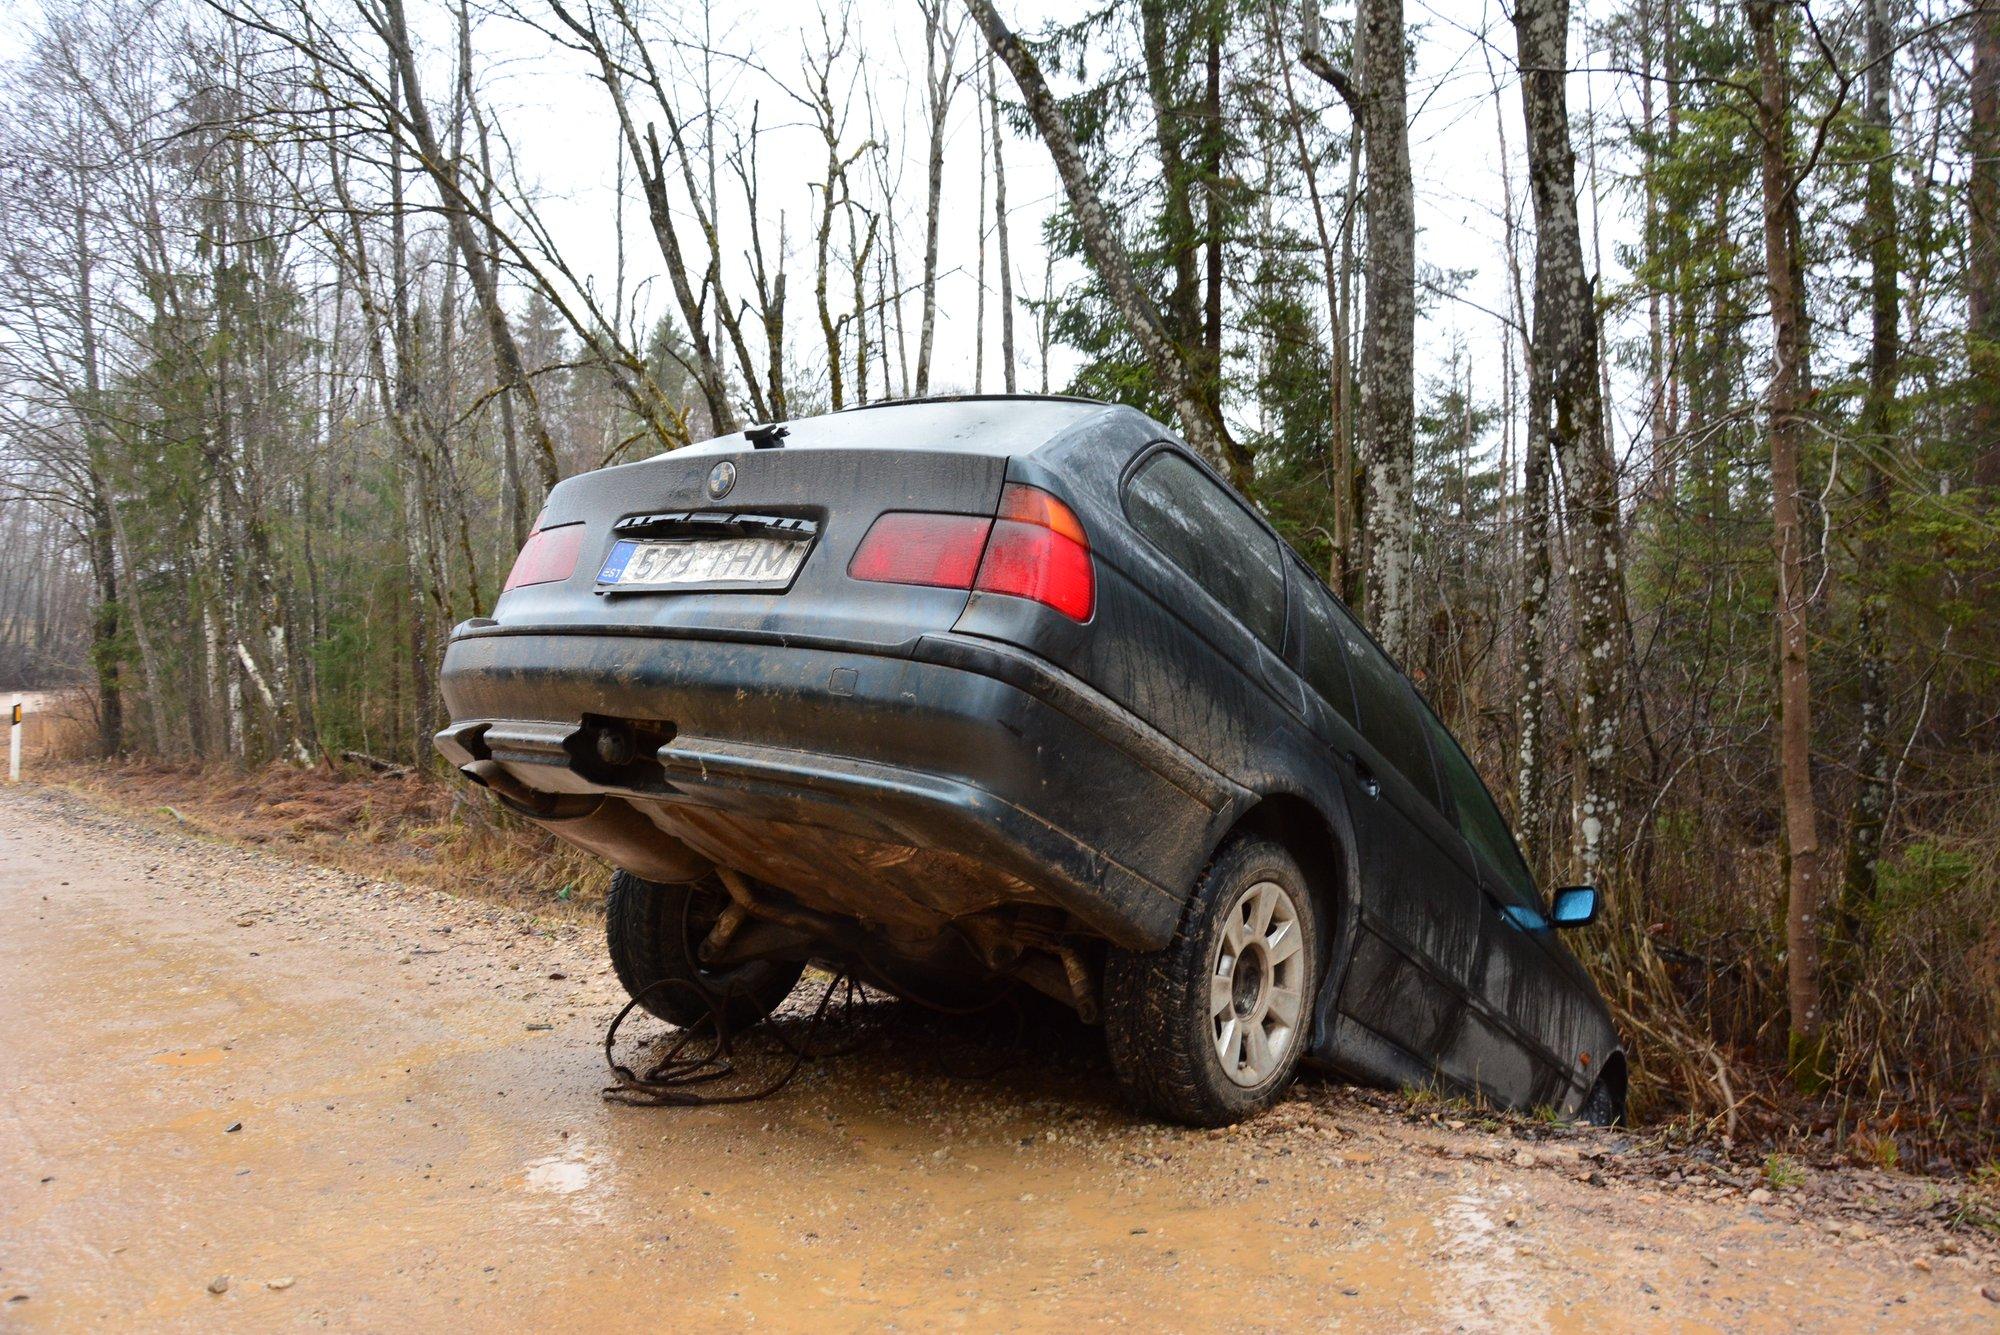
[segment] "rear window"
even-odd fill
[[[1145,462],[1128,484],[1126,509],[1133,526],[1264,642],[1275,649],[1282,645],[1284,618],[1284,584],[1278,541],[1236,500],[1191,462],[1172,450],[1160,450]]]

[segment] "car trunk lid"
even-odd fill
[[[857,545],[880,514],[892,511],[993,515],[1004,479],[1006,456],[990,450],[916,448],[838,443],[757,448],[739,437],[569,479],[554,489],[536,529],[558,532],[576,554],[568,575],[510,588],[495,607],[496,630],[578,631],[693,636],[901,651],[923,633],[948,629],[966,605],[966,590],[856,581],[847,573]],[[693,587],[628,587],[615,581],[620,574],[651,579],[698,578]],[[805,557],[788,571],[786,550],[801,546]]]

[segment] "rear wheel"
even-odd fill
[[[1223,846],[1190,895],[1173,942],[1153,953],[1113,949],[1107,962],[1105,1023],[1112,1062],[1122,1084],[1143,1109],[1167,1119],[1197,1125],[1224,1125],[1273,1105],[1293,1078],[1308,1036],[1320,972],[1318,911],[1296,862],[1282,846],[1261,837],[1238,836]]]
[[[728,902],[726,892],[714,877],[687,884],[658,884],[622,871],[615,873],[606,900],[606,936],[612,964],[622,985],[641,1007],[657,1017],[684,1028],[699,1024],[718,1008],[728,1029],[736,1032],[766,1017],[784,1001],[803,971],[803,962],[761,961],[717,968],[700,965],[696,952]]]

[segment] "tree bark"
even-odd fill
[[[1014,305],[1003,145],[1002,109],[998,94],[997,63],[989,54],[987,62],[989,118],[994,179],[994,200],[998,266],[1000,351],[1005,393],[1017,393],[1017,369],[1014,336]]]
[[[1791,158],[1791,97],[1788,74],[1789,39],[1781,30],[1775,0],[1753,0],[1748,7],[1758,70],[1757,116],[1766,290],[1771,313],[1772,362],[1767,400],[1777,584],[1776,602],[1780,720],[1779,754],[1789,873],[1786,931],[1790,1066],[1795,1083],[1810,1087],[1822,1081],[1823,1029],[1819,988],[1822,889],[1818,815],[1810,755],[1811,731],[1808,601],[1801,457],[1811,396],[1802,258],[1799,251],[1798,181]]]
[[[984,388],[986,328],[987,203],[990,162],[986,153],[986,103],[978,97],[975,87],[974,107],[976,128],[981,147],[979,169],[975,236],[977,251],[975,274],[975,330],[973,392],[978,395]]]
[[[1621,521],[1616,468],[1605,427],[1595,298],[1585,265],[1575,194],[1575,162],[1566,104],[1568,0],[1520,0],[1513,13],[1523,99],[1530,192],[1536,224],[1536,270],[1526,459],[1550,447],[1561,470],[1574,535],[1572,580],[1581,689],[1576,712],[1579,755],[1573,840],[1578,875],[1595,882],[1612,870],[1620,822],[1619,772],[1626,685],[1626,622]],[[1529,539],[1547,552],[1546,531]],[[1530,552],[1530,563],[1548,558]]]
[[[926,108],[928,115],[926,238],[921,283],[921,319],[914,395],[921,398],[929,393],[936,313],[936,297],[946,123],[957,85],[956,60],[962,27],[946,18],[946,0],[922,0],[926,45]]]
[[[1993,503],[2000,508],[2000,9],[1987,0],[1970,0],[1973,32],[1968,147],[1972,160],[1968,190],[1967,270],[1966,281],[1970,355],[1969,366],[1973,397],[1970,434],[1974,452],[1974,482],[1996,490]]]
[[[1345,592],[1353,563],[1351,544],[1351,464],[1347,448],[1349,367],[1345,356],[1350,335],[1343,296],[1347,275],[1346,241],[1351,232],[1353,201],[1350,188],[1338,229],[1331,221],[1314,156],[1305,137],[1305,113],[1300,104],[1283,51],[1283,34],[1276,5],[1269,12],[1294,153],[1312,212],[1320,256],[1328,319],[1329,439],[1326,443],[1331,482],[1328,488],[1331,555],[1326,579],[1330,588]],[[1354,93],[1345,73],[1334,68],[1322,49],[1320,21],[1316,0],[1304,5],[1299,55],[1301,64],[1349,100]],[[1350,173],[1359,157],[1359,139],[1351,136],[1348,148]]]
[[[99,750],[106,758],[117,755],[123,746],[124,708],[120,670],[122,611],[117,551],[112,524],[111,480],[100,424],[103,403],[94,287],[95,269],[82,179],[75,179],[78,196],[73,210],[78,328],[84,383],[84,399],[78,415],[84,440],[89,562],[99,602],[93,620],[92,661],[99,687]]]
[[[1900,378],[1900,236],[1894,196],[1895,157],[1890,95],[1893,72],[1889,0],[1868,0],[1865,118],[1872,156],[1868,167],[1864,208],[1871,322],[1867,396],[1862,410],[1862,532],[1858,547],[1859,724],[1855,752],[1856,786],[1847,821],[1848,838],[1841,896],[1840,934],[1851,955],[1863,944],[1875,897],[1878,864],[1889,800],[1889,759],[1884,735],[1889,694],[1886,631],[1890,608],[1883,572],[1888,559],[1883,543],[1893,518],[1889,464],[1896,454],[1895,421]]]
[[[1367,278],[1360,361],[1360,397],[1357,430],[1361,446],[1364,493],[1359,521],[1365,614],[1371,630],[1391,656],[1402,660],[1410,651],[1414,602],[1414,402],[1415,228],[1407,117],[1405,28],[1402,0],[1357,0],[1356,37],[1361,129],[1366,159],[1363,207],[1367,239]]]

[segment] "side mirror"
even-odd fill
[[[1559,929],[1586,926],[1596,919],[1599,908],[1599,892],[1595,886],[1579,886],[1559,889],[1553,897],[1550,921],[1553,926]]]

